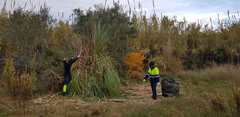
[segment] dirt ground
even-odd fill
[[[23,117],[79,117],[84,116],[82,117],[97,116],[121,116],[121,111],[127,111],[126,107],[127,108],[133,108],[139,106],[150,106],[157,103],[160,103],[162,97],[158,96],[158,101],[151,98],[151,90],[149,84],[145,83],[146,84],[138,84],[130,85],[122,87],[123,97],[119,98],[108,99],[108,98],[103,99],[89,98],[84,99],[77,97],[65,97],[54,94],[52,95],[47,95],[42,97],[38,97],[26,102],[16,101],[7,97],[0,99],[0,104],[5,106],[5,110],[8,110],[0,116],[7,116],[16,117],[14,116]],[[158,95],[160,94],[160,86],[158,86]]]

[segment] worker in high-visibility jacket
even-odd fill
[[[156,88],[157,90],[157,85],[160,80],[160,73],[158,67],[156,67],[154,62],[152,60],[149,64],[149,68],[146,75],[145,74],[144,80],[149,79],[151,85],[152,93],[152,97],[155,101],[157,98],[157,92]]]

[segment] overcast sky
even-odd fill
[[[188,21],[209,20],[211,16],[214,20],[214,18],[217,18],[218,13],[220,16],[220,18],[225,18],[228,10],[232,12],[237,14],[239,18],[239,15],[237,11],[240,11],[240,0],[155,0],[155,10],[158,15],[162,14],[164,15],[173,16],[177,16],[179,20],[180,18],[182,20],[184,16]],[[32,0],[29,2],[30,0],[15,0],[17,1],[15,7],[20,6],[24,6],[27,1],[27,6],[37,6],[41,5],[45,2],[47,6],[51,8],[51,14],[53,14],[57,16],[63,12],[65,18],[71,15],[73,9],[76,8],[87,9],[94,6],[94,4],[100,4],[104,5],[105,1],[106,0]],[[138,9],[138,3],[140,2],[142,6],[143,11],[144,11],[149,15],[153,14],[153,5],[152,0],[129,0],[130,2],[131,8],[134,9],[134,5],[135,6],[137,11]],[[128,10],[128,0],[119,0],[120,2],[123,6],[125,10]],[[107,0],[107,5],[111,5],[113,0]],[[3,6],[5,0],[0,0],[0,6]],[[10,2],[14,0],[7,0],[8,2],[8,8],[11,8]],[[135,1],[135,5],[134,4]]]

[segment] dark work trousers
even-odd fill
[[[156,87],[157,89],[157,83],[159,82],[159,78],[150,78],[150,82],[152,91],[152,98],[156,99],[157,97],[157,92]]]

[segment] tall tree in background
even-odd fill
[[[87,37],[88,39],[92,39],[94,33],[93,33],[96,28],[96,25],[99,24],[107,29],[108,29],[108,37],[110,37],[109,41],[106,43],[107,51],[110,56],[113,57],[119,70],[122,70],[122,63],[123,58],[126,54],[129,48],[128,47],[128,39],[135,34],[134,33],[136,32],[130,21],[130,17],[126,14],[118,3],[114,3],[114,6],[109,8],[104,8],[100,6],[95,6],[95,10],[89,10],[85,13],[81,10],[80,9],[76,9],[75,8],[74,13],[76,16],[76,21],[73,26],[75,31],[76,32],[83,36]]]

